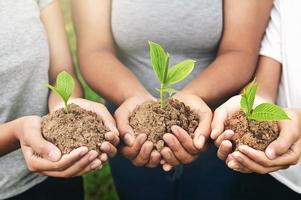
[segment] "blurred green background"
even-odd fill
[[[119,199],[117,194],[115,188],[111,175],[109,164],[105,164],[101,170],[84,176],[85,200],[117,200]],[[61,0],[61,6],[64,13],[65,22],[66,26],[66,30],[68,34],[69,42],[72,53],[74,65],[77,67],[76,50],[76,39],[72,22],[70,2],[72,0]],[[81,82],[84,88],[86,98],[95,101],[100,102],[104,101],[95,93],[91,90],[81,77],[79,72],[77,68],[77,72],[79,76]]]

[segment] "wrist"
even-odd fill
[[[20,140],[21,136],[22,132],[23,134],[25,119],[26,121],[26,117],[23,117],[19,118],[15,120],[10,122],[11,129],[14,137],[16,140]]]
[[[139,90],[141,91],[137,91],[127,94],[125,94],[122,99],[122,100],[119,105],[121,104],[128,99],[132,98],[136,98],[145,99],[155,100],[155,98],[146,90]]]

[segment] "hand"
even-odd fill
[[[139,105],[147,101],[156,101],[156,99],[149,94],[145,94],[147,95],[135,96],[131,97],[125,100],[115,112],[115,117],[117,124],[119,130],[124,142],[126,146],[123,147],[122,150],[123,155],[132,161],[135,166],[145,166],[153,168],[159,165],[161,159],[161,155],[158,151],[153,149],[153,142],[147,141],[147,137],[145,134],[141,134],[136,137],[133,130],[129,124],[129,118],[134,109]]]
[[[215,144],[218,148],[218,152],[217,153],[218,158],[222,160],[226,160],[228,156],[232,151],[232,144],[230,140],[234,134],[235,133],[231,130],[224,130],[224,125],[227,119],[231,118],[230,117],[241,109],[240,104],[241,97],[242,96],[238,95],[231,98],[215,110],[211,126],[212,130],[211,135],[211,139],[215,140]],[[257,105],[261,103],[266,102],[262,97],[256,96],[254,104]]]
[[[210,128],[212,116],[211,110],[203,100],[197,96],[192,94],[183,92],[180,92],[172,97],[184,103],[188,106],[195,112],[199,115],[200,122],[197,128],[194,133],[194,139],[186,131],[181,128],[177,126],[173,126],[172,129],[173,134],[164,134],[163,138],[168,147],[164,147],[161,152],[163,159],[164,157],[163,168],[166,172],[167,171],[171,170],[173,166],[175,166],[181,163],[185,164],[190,163],[196,159],[198,154],[199,153],[207,149],[209,145],[206,141],[210,134]]]
[[[116,155],[117,151],[116,147],[119,143],[119,133],[116,127],[116,124],[114,119],[111,115],[110,113],[104,105],[99,103],[93,102],[85,99],[79,98],[69,99],[69,104],[73,103],[79,106],[84,109],[94,112],[100,116],[104,123],[104,124],[110,131],[105,134],[105,137],[106,141],[102,143],[100,149],[102,152],[99,158],[103,163],[107,161],[108,157],[112,157]],[[64,107],[63,101],[62,103],[55,106],[51,111],[56,110]]]
[[[286,113],[290,116],[291,120],[279,121],[280,134],[278,138],[268,146],[265,152],[256,150],[250,147],[244,145],[238,147],[238,151],[231,154],[227,160],[228,166],[234,170],[246,173],[254,172],[262,174],[268,173],[276,171],[280,169],[285,169],[293,165],[297,164],[300,158],[301,152],[301,110],[286,109]]]
[[[16,120],[15,133],[16,138],[20,141],[21,148],[26,162],[29,170],[46,176],[64,177],[68,177],[79,176],[91,171],[98,169],[102,166],[102,162],[98,159],[97,160],[98,154],[96,151],[90,151],[89,153],[87,147],[81,147],[72,151],[68,154],[61,156],[61,152],[56,146],[49,142],[44,139],[41,133],[41,118],[37,116],[28,116]]]

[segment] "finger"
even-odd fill
[[[218,150],[217,154],[218,158],[222,160],[226,160],[228,156],[232,151],[232,143],[230,141],[226,140],[224,140],[221,144]]]
[[[195,135],[193,140],[196,147],[196,148],[200,150],[200,149],[204,148],[206,141],[209,137],[210,136],[211,128],[212,113],[210,109],[209,108],[204,111],[203,110],[198,112],[200,117],[200,122],[196,130],[195,131]]]
[[[89,173],[93,171],[97,171],[101,169],[102,169],[103,165],[100,165],[99,167],[94,170],[93,169],[92,171],[90,166],[88,166],[82,171],[80,172],[75,176],[82,176]]]
[[[101,151],[105,153],[110,157],[112,157],[116,155],[117,153],[117,148],[110,143],[106,141],[102,143],[100,149]]]
[[[133,161],[133,164],[136,166],[143,166],[147,164],[150,159],[151,153],[153,149],[153,143],[149,141],[146,141],[143,145],[141,149],[141,150],[137,156]]]
[[[228,164],[227,166],[231,169],[238,172],[245,173],[251,173],[251,172],[250,170],[246,168],[241,164],[235,160],[231,160]]]
[[[147,136],[145,134],[142,134],[138,135],[134,142],[133,146],[129,147],[127,146],[123,147],[122,152],[124,156],[132,160],[133,159],[137,156],[140,151],[142,146],[145,142],[147,140]]]
[[[173,133],[174,134],[185,149],[186,150],[191,154],[195,154],[199,153],[199,151],[195,146],[191,137],[186,131],[178,126],[172,126],[171,129]]]
[[[231,130],[227,130],[223,132],[215,141],[215,145],[218,147],[219,147],[221,143],[225,140],[229,140],[234,136],[234,132]]]
[[[118,136],[119,134],[119,132],[116,126],[116,123],[110,112],[108,111],[104,105],[100,104],[98,104],[99,109],[97,110],[101,111],[97,113],[102,119],[105,126],[105,127],[109,128],[109,130],[113,132]]]
[[[117,146],[119,143],[119,138],[117,134],[113,132],[107,132],[105,135],[105,139],[109,142],[115,146]]]
[[[73,166],[63,171],[44,171],[39,174],[41,174],[45,176],[60,177],[65,178],[79,176],[83,174],[83,173],[87,173],[91,171],[95,170],[101,167],[102,164],[100,160],[99,159],[95,159],[95,160],[91,162],[88,158],[88,156],[85,156],[77,163]]]
[[[219,136],[224,130],[224,124],[227,119],[228,115],[227,116],[227,111],[224,105],[221,106],[215,110],[213,117],[213,119],[211,125],[212,130],[211,133],[210,137],[214,140],[216,140]]]
[[[72,151],[68,154],[64,155],[60,160],[56,162],[52,162],[48,160],[42,158],[36,155],[31,148],[24,146],[22,148],[23,153],[29,169],[31,171],[37,172],[42,171],[58,171],[63,170],[69,167],[79,160],[88,153],[88,151],[87,147],[81,147]],[[96,156],[94,157],[97,157],[97,153]]]
[[[115,113],[115,117],[118,129],[120,132],[120,134],[124,141],[126,145],[131,146],[134,144],[135,138],[134,132],[132,128],[129,123],[129,119],[130,113],[127,109],[123,109],[123,107],[119,107],[116,111]]]
[[[170,149],[176,157],[180,162],[186,164],[192,162],[195,158],[196,157],[192,155],[187,152],[182,146],[174,135],[170,134],[165,134],[163,137],[163,139],[166,143]],[[168,162],[167,159],[166,161]]]
[[[259,173],[260,174],[264,174],[279,170],[282,167],[265,167],[255,162],[240,152],[237,151],[233,153],[233,158],[242,165],[246,168],[253,172]]]
[[[292,148],[287,151],[287,153],[286,153],[281,156],[276,158],[277,159],[271,160],[266,157],[265,153],[251,148],[245,145],[240,146],[238,147],[239,151],[240,151],[251,159],[260,164],[267,167],[278,166],[278,167],[290,165],[294,165],[298,163],[300,157],[300,153],[301,149],[300,141],[299,141],[293,145]]]
[[[36,123],[40,123],[40,121],[38,122],[33,121],[33,125],[29,125],[28,129],[24,134],[22,142],[21,140],[22,145],[32,148],[34,152],[41,156],[41,157],[49,160],[54,162],[59,160],[60,159],[62,155],[60,150],[53,144],[49,142],[44,139],[41,133],[40,124],[38,125],[34,124]]]
[[[165,147],[161,150],[161,154],[164,160],[165,160],[165,164],[162,165],[164,166],[166,164],[174,166],[176,166],[180,164],[180,162],[174,155],[170,149],[171,148]]]
[[[159,152],[155,150],[154,149],[151,153],[149,163],[148,162],[147,167],[154,168],[158,166],[160,164],[161,156]]]
[[[163,167],[162,167],[164,171],[168,172],[172,170],[173,168],[173,166],[169,164],[164,164]]]
[[[297,130],[292,130],[294,129],[289,126],[284,126],[280,133],[279,137],[268,146],[265,152],[268,158],[273,159],[274,159],[277,157],[282,155],[288,151],[294,143],[298,140],[299,136],[299,134]]]
[[[99,158],[103,164],[104,163],[108,160],[108,155],[106,153],[102,153],[99,157]]]

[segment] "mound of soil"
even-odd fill
[[[160,107],[160,103],[151,101],[144,103],[140,105],[135,109],[130,117],[130,125],[133,129],[136,135],[143,133],[147,135],[149,141],[153,142],[155,147],[159,152],[164,146],[163,135],[167,133],[172,133],[171,128],[174,124],[186,130],[193,138],[193,134],[199,123],[199,119],[198,115],[193,112],[190,108],[183,103],[177,100],[173,99],[169,99],[165,108],[163,109]]]
[[[109,131],[104,125],[100,117],[95,113],[91,111],[88,111],[74,104],[68,105],[69,111],[68,113],[65,113],[64,109],[60,109],[43,117],[42,120],[42,133],[46,140],[56,145],[64,155],[72,151],[73,149],[84,146],[88,147],[89,150],[94,150],[100,153],[100,148],[101,144],[105,141],[105,133]]]
[[[233,130],[235,134],[232,139],[235,145],[234,149],[241,145],[247,145],[255,149],[259,150],[264,151],[271,142],[278,138],[279,134],[279,130],[277,122],[273,121],[256,121],[252,120],[248,121],[247,117],[243,111],[238,111],[240,112],[235,113],[232,117],[225,122],[225,130]]]

